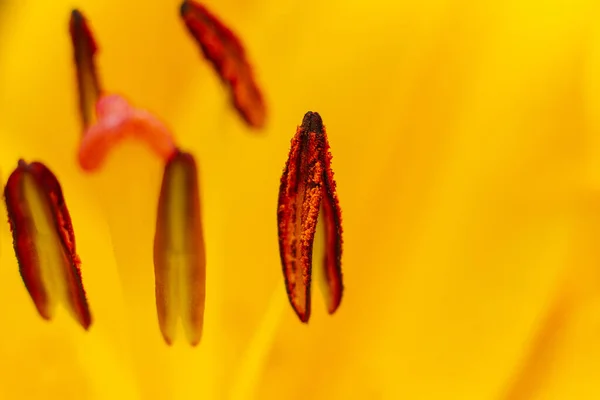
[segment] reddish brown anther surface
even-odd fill
[[[161,331],[167,344],[171,344],[176,336],[177,321],[181,320],[188,342],[194,346],[198,344],[202,334],[205,302],[205,251],[202,227],[197,167],[192,155],[178,150],[170,158],[165,167],[159,200],[154,245],[155,289],[158,318]]]
[[[80,261],[76,252],[75,239],[71,220],[59,182],[52,172],[40,162],[27,163],[20,159],[18,166],[10,176],[4,190],[5,199],[13,238],[14,248],[23,281],[40,315],[45,319],[52,319],[57,304],[62,303],[86,330],[91,325],[91,317],[80,273]]]
[[[278,203],[278,228],[280,253],[287,292],[292,306],[302,322],[308,322],[311,310],[310,294],[311,288],[313,242],[319,218],[324,224],[325,236],[325,253],[322,265],[327,286],[326,297],[329,314],[334,313],[340,305],[343,289],[341,269],[342,237],[341,214],[331,167],[331,155],[325,129],[318,113],[307,112],[292,141],[290,153],[281,180]]]
[[[71,37],[75,61],[80,109],[83,127],[85,130],[94,120],[94,109],[96,102],[101,94],[101,89],[95,65],[94,56],[98,49],[91,30],[86,19],[80,11],[76,9],[71,12],[69,28]]]
[[[186,25],[188,30],[200,47],[203,54],[212,64],[222,80],[230,86],[235,107],[247,123],[254,128],[260,128],[264,126],[266,118],[266,107],[262,94],[255,81],[250,63],[247,58],[243,45],[236,35],[204,6],[194,1],[184,1],[181,7],[181,16]]]

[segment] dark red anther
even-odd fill
[[[204,6],[194,1],[186,0],[181,6],[181,15],[189,31],[200,47],[206,59],[210,61],[222,80],[229,85],[232,93],[234,105],[247,124],[255,128],[263,128],[266,118],[266,106],[262,94],[255,81],[252,69],[243,46],[241,42],[232,31]]]
[[[280,253],[287,292],[291,304],[302,322],[308,322],[311,310],[310,295],[312,271],[312,257],[313,245],[318,219],[322,220],[325,230],[325,253],[322,266],[326,282],[326,297],[329,314],[334,313],[340,305],[343,289],[341,267],[342,237],[341,213],[331,166],[331,155],[325,129],[318,113],[307,112],[292,141],[289,156],[281,180],[278,203],[278,225]]]
[[[18,166],[10,176],[4,190],[5,199],[13,238],[13,244],[23,281],[40,315],[47,320],[52,319],[57,305],[62,303],[86,331],[91,323],[91,317],[80,273],[80,260],[76,252],[75,237],[70,217],[60,184],[52,172],[43,164],[39,162],[28,164],[20,159]]]
[[[95,105],[102,92],[98,76],[96,69],[94,57],[98,49],[91,30],[86,19],[79,10],[74,9],[71,14],[69,27],[73,49],[76,69],[80,110],[83,127],[83,131],[95,121]]]

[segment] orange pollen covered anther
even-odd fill
[[[277,211],[280,254],[288,297],[292,306],[302,322],[308,322],[311,310],[310,294],[311,288],[313,243],[319,219],[323,222],[325,234],[325,252],[322,264],[326,284],[325,295],[329,313],[334,313],[340,305],[343,289],[341,268],[342,236],[341,213],[331,166],[331,155],[325,129],[318,113],[307,112],[292,141],[289,156],[281,180]]]
[[[144,142],[163,160],[167,161],[176,150],[172,134],[165,124],[148,111],[132,107],[121,95],[112,94],[100,97],[96,105],[96,122],[86,129],[81,141],[79,151],[79,163],[82,169],[89,171],[93,171],[101,167],[111,149],[126,138],[133,138]]]

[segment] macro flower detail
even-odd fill
[[[79,153],[79,164],[85,171],[93,171],[100,167],[113,147],[127,137],[131,137],[144,142],[162,159],[167,160],[175,150],[175,146],[172,135],[166,126],[150,112],[132,107],[122,96],[114,94],[101,97],[96,104],[96,114],[98,121],[86,130],[80,144]]]
[[[97,48],[90,29],[82,13],[76,10],[71,13],[70,29],[76,64],[81,112],[84,131],[79,150],[79,164],[85,171],[94,171],[100,167],[113,147],[129,136],[145,142],[165,163],[163,178],[158,205],[154,245],[155,296],[159,326],[165,342],[171,345],[176,336],[177,322],[181,321],[188,342],[193,346],[199,343],[202,335],[205,301],[205,252],[201,217],[197,165],[193,155],[177,150],[172,134],[161,121],[149,112],[134,108],[120,95],[102,93],[98,82],[94,59]]]
[[[302,322],[308,322],[311,310],[310,294],[311,289],[313,244],[318,220],[322,221],[325,245],[323,265],[328,313],[333,314],[340,305],[343,289],[341,267],[342,237],[341,213],[331,166],[331,155],[325,129],[319,113],[308,111],[292,140],[288,159],[281,180],[278,203],[278,226],[280,254],[288,297],[293,308]]]
[[[171,157],[165,166],[158,207],[154,246],[155,286],[157,312],[161,331],[166,342],[170,345],[175,337],[178,319],[180,318],[189,343],[194,346],[199,343],[202,333],[205,297],[205,251],[201,220],[199,191],[196,162],[191,154],[177,151]]]
[[[228,84],[232,94],[234,106],[248,125],[254,128],[263,128],[266,118],[266,106],[261,92],[255,81],[252,68],[247,58],[246,52],[239,38],[224,24],[204,6],[196,2],[185,0],[181,6],[181,16],[189,32],[198,44],[205,58],[210,61],[222,80]]]
[[[17,167],[10,176],[5,187],[4,193],[13,239],[13,244],[23,281],[40,315],[47,320],[52,319],[59,304],[63,304],[84,329],[88,329],[92,321],[80,273],[80,260],[76,252],[75,237],[70,217],[60,184],[54,174],[43,164],[39,162],[27,163],[21,159]]]
[[[130,137],[146,142],[151,149],[162,159],[167,160],[175,150],[173,135],[162,121],[148,111],[132,107],[123,96],[115,94],[105,94],[101,89],[94,59],[97,49],[97,45],[86,19],[78,9],[71,12],[70,29],[77,75],[80,110],[83,126],[83,134],[80,144],[78,157],[81,168],[86,171],[93,171],[99,169],[112,148],[124,139]]]
[[[241,38],[267,106],[265,128],[253,130],[234,107],[233,90],[204,55],[179,14],[182,1],[0,1],[0,134],[2,138],[0,172],[6,184],[19,159],[43,161],[61,182],[76,236],[82,277],[94,322],[89,332],[80,328],[60,302],[50,323],[39,316],[21,278],[8,223],[0,234],[0,272],[2,311],[0,399],[294,399],[556,399],[599,399],[600,255],[597,244],[600,233],[600,5],[599,1],[415,2],[196,1],[204,5]],[[153,251],[161,182],[168,157],[160,157],[130,136],[110,150],[100,170],[92,174],[81,169],[75,157],[84,132],[77,95],[75,62],[67,25],[74,6],[83,11],[98,40],[95,56],[99,91],[89,90],[89,126],[97,124],[96,103],[108,91],[124,95],[131,105],[149,109],[172,131],[175,147],[193,154],[197,163],[207,266],[206,305],[201,343],[190,347],[180,320],[172,348],[164,343],[157,316]],[[311,323],[299,323],[285,290],[275,232],[275,195],[300,117],[311,108],[320,113],[327,128],[343,215],[343,306],[332,316],[321,303],[325,224],[318,222],[313,244]]]
[[[72,11],[69,27],[73,50],[74,50],[74,60],[77,67],[76,69],[80,106],[80,110],[83,127],[86,130],[95,119],[94,111],[95,105],[101,94],[101,87],[96,69],[94,56],[98,50],[98,48],[86,19],[80,11],[76,9]]]

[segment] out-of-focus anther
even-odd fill
[[[199,46],[204,56],[212,65],[221,78],[230,88],[233,99],[234,106],[248,125],[254,128],[262,128],[265,124],[267,111],[263,96],[255,80],[253,72],[242,43],[236,35],[202,4],[191,0],[187,0],[182,3],[180,10],[181,16],[188,30]]]
[[[73,49],[77,80],[80,110],[82,120],[83,130],[90,126],[95,120],[95,105],[101,94],[101,89],[94,58],[98,48],[86,19],[79,10],[74,9],[71,14],[69,27]]]
[[[155,284],[156,301],[159,325],[165,341],[169,344],[173,342],[176,333],[177,321],[181,320],[188,341],[193,347],[199,343],[202,333],[205,302],[205,269],[206,265],[197,168],[194,158],[191,154],[177,150],[169,159],[165,167],[158,206],[154,248]]]
[[[27,163],[21,159],[17,167],[10,176],[4,190],[5,199],[13,240],[14,249],[23,281],[40,315],[47,320],[52,319],[58,304],[63,304],[84,329],[88,329],[92,321],[80,273],[80,261],[76,252],[75,237],[70,217],[60,184],[54,174],[43,164],[39,162]]]

